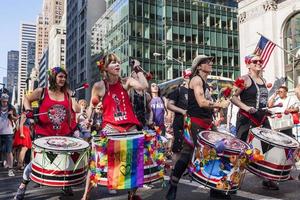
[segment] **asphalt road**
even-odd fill
[[[300,171],[292,171],[292,176],[296,179],[279,183],[280,191],[272,191],[263,189],[261,185],[261,179],[248,172],[240,190],[238,191],[236,195],[231,195],[231,200],[261,199],[287,199],[293,200],[300,199],[299,194],[300,182],[297,178]],[[60,188],[40,186],[32,182],[29,184],[25,199],[36,200],[43,200],[47,199],[52,200],[62,199],[69,200],[80,200],[84,190],[84,185],[73,187],[74,192],[74,196],[70,197],[61,196]],[[188,200],[213,199],[209,197],[209,190],[193,181],[192,183],[188,177],[184,177],[180,182],[177,193],[177,200]],[[0,200],[7,200],[12,199],[22,178],[22,172],[16,172],[16,177],[8,177],[6,169],[0,167]],[[142,188],[138,190],[138,194],[145,200],[164,200],[168,188],[163,188],[161,182],[157,183],[153,184],[151,189],[147,188]],[[97,200],[98,199],[110,200],[108,199],[127,200],[127,195],[126,191],[118,191],[118,193],[114,195],[108,194],[107,189],[103,187],[98,187],[93,189],[91,195],[91,199]]]

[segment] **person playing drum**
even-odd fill
[[[237,132],[237,138],[238,138],[245,142],[247,141],[248,133],[250,128],[257,127],[271,128],[268,120],[267,115],[268,114],[265,110],[267,106],[268,100],[268,91],[266,86],[266,82],[261,75],[262,75],[262,61],[260,57],[254,54],[251,54],[245,57],[245,61],[246,65],[249,70],[248,74],[242,76],[238,81],[244,83],[243,87],[239,87],[235,93],[231,100],[236,106],[240,108],[237,118],[237,124],[236,122]],[[278,186],[276,183],[269,180],[264,180],[262,184],[265,188],[269,189],[278,190]]]
[[[94,98],[97,98],[101,100],[103,106],[102,115],[103,113],[102,130],[111,133],[116,133],[125,132],[136,131],[140,123],[133,111],[132,105],[127,91],[131,88],[138,90],[144,90],[148,88],[148,83],[139,65],[134,64],[133,69],[137,75],[136,79],[129,77],[124,81],[120,77],[121,68],[120,61],[116,54],[110,53],[101,58],[98,66],[103,78],[103,80],[95,83],[93,87],[92,92],[91,105]],[[88,199],[91,189],[91,185],[89,177],[91,171],[89,171],[84,194],[82,200]],[[137,189],[132,189],[128,196],[128,199],[140,199],[135,193]]]
[[[285,86],[280,86],[276,92],[271,96],[268,102],[268,107],[275,113],[277,113],[283,115],[291,115],[291,113],[297,113],[299,112],[299,108],[295,105],[297,105],[297,99],[292,96],[287,96],[288,92],[288,88]],[[283,128],[277,130],[291,137],[294,137],[292,132],[292,128],[281,127]],[[282,104],[282,107],[279,107],[273,108],[271,107],[275,106],[281,104]],[[278,120],[278,118],[274,118],[277,120]]]
[[[212,119],[213,121],[213,108],[226,108],[230,102],[228,100],[224,100],[220,102],[213,102],[208,90],[207,77],[212,72],[213,58],[209,56],[203,55],[199,55],[192,61],[192,74],[190,78],[188,93],[188,102],[187,113],[191,119],[191,132],[194,145],[190,145],[185,142],[179,158],[176,163],[170,178],[170,186],[165,199],[172,200],[176,199],[177,187],[179,180],[188,166],[191,160],[196,143],[197,139],[197,134],[204,130],[208,130],[213,128]],[[224,197],[225,195],[221,194],[217,195],[215,190],[211,190],[211,196],[220,196]]]
[[[76,128],[76,121],[75,112],[80,112],[80,107],[77,103],[74,98],[71,98],[71,92],[68,87],[67,78],[67,74],[64,68],[59,67],[55,67],[49,71],[49,88],[38,88],[33,91],[30,95],[25,97],[23,102],[25,110],[23,114],[25,114],[27,118],[33,118],[34,116],[32,108],[31,103],[35,101],[40,101],[39,109],[38,122],[36,122],[34,129],[36,138],[47,136],[71,136]],[[19,200],[24,199],[26,188],[30,180],[30,175],[32,170],[32,166],[30,162],[25,168],[23,174],[23,179],[14,198],[15,200]],[[65,187],[62,192],[66,195],[73,195],[72,191],[70,187]]]

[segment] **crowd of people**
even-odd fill
[[[101,58],[98,65],[102,79],[93,85],[91,93],[90,106],[86,99],[77,100],[68,86],[66,70],[58,66],[49,70],[49,88],[38,88],[24,98],[22,112],[18,114],[13,106],[8,103],[9,97],[5,92],[1,96],[0,131],[0,142],[2,163],[8,170],[8,176],[15,176],[14,170],[23,170],[23,179],[19,185],[14,200],[24,199],[27,186],[30,181],[30,176],[32,169],[30,158],[26,158],[26,152],[32,148],[32,144],[35,139],[47,136],[67,136],[80,138],[91,143],[92,131],[104,131],[108,133],[123,133],[158,127],[161,131],[161,135],[169,140],[166,144],[166,156],[172,160],[171,174],[166,199],[171,200],[176,199],[176,195],[179,181],[190,163],[197,141],[198,133],[205,130],[212,130],[217,131],[221,123],[226,124],[225,117],[218,118],[231,103],[239,108],[236,124],[236,137],[246,142],[248,134],[250,128],[257,127],[271,128],[267,116],[270,110],[265,108],[277,107],[273,105],[283,104],[274,113],[298,113],[297,100],[287,96],[288,88],[282,85],[269,99],[267,84],[262,75],[262,62],[259,56],[250,54],[244,58],[249,72],[239,78],[244,82],[243,87],[237,89],[231,98],[213,99],[211,94],[212,88],[208,83],[208,75],[211,75],[214,58],[206,55],[197,55],[193,61],[191,68],[183,72],[183,82],[167,96],[162,96],[159,85],[153,80],[149,80],[149,76],[142,68],[139,61],[131,59],[132,74],[128,77],[122,79],[120,61],[116,54],[110,53]],[[191,144],[185,141],[183,135],[185,127],[184,120],[187,115],[191,121]],[[88,172],[85,190],[82,200],[89,199],[92,186],[89,177],[91,172]],[[231,195],[212,188],[209,193],[213,197],[225,199]],[[265,179],[261,184],[267,189],[279,190],[278,183]],[[47,113],[54,109],[62,114],[59,120],[52,121]],[[141,199],[136,193],[138,188],[131,188],[128,193],[128,200]],[[71,187],[62,187],[63,195],[73,195]],[[37,114],[33,109],[32,105],[35,101],[39,104]],[[288,135],[292,136],[292,128],[281,130]],[[98,103],[94,106],[96,98]],[[112,189],[111,193],[116,193]]]

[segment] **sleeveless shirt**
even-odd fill
[[[188,91],[188,101],[187,112],[190,117],[194,117],[202,119],[207,119],[212,120],[213,110],[214,109],[200,107],[196,99],[194,92],[194,90],[189,88]],[[197,75],[201,78],[202,82],[202,86],[204,93],[205,99],[209,99],[208,100],[212,97],[211,96],[209,92],[209,88],[208,85],[203,79],[200,75]]]
[[[75,129],[76,125],[75,117],[75,113],[72,108],[68,107],[70,106],[69,99],[68,95],[65,92],[64,96],[64,100],[60,101],[52,100],[49,95],[48,90],[49,89],[45,89],[45,93],[44,98],[41,104],[39,109],[39,113],[43,115],[38,115],[39,121],[35,125],[35,131],[37,135],[50,136],[55,136],[57,135],[62,136],[66,136],[72,134],[72,131]],[[70,125],[69,122],[68,117],[71,117]],[[70,115],[67,114],[71,111]]]
[[[113,84],[109,84],[105,81],[106,89],[105,94],[102,101],[103,105],[103,119],[102,128],[103,128],[108,124],[110,124],[115,126],[130,125],[128,124],[135,125],[140,125],[139,121],[138,120],[133,111],[132,104],[131,104],[129,96],[127,92],[123,87],[120,81],[116,82],[118,83]]]

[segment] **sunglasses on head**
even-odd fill
[[[259,64],[257,63],[262,64],[263,61],[261,60],[251,60],[251,63],[255,64]]]

